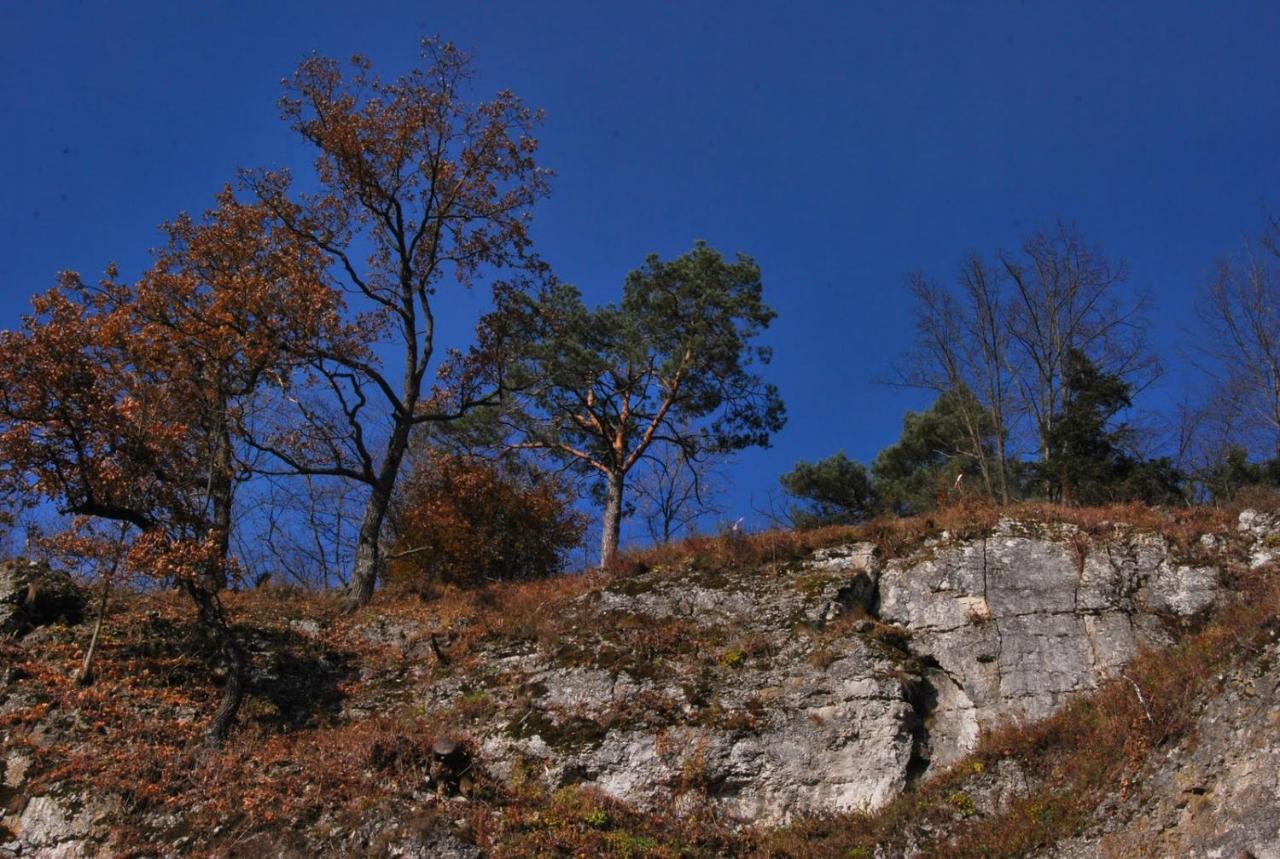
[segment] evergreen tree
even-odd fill
[[[798,462],[793,470],[780,477],[780,483],[787,494],[801,502],[789,508],[789,516],[796,527],[804,528],[835,524],[854,524],[874,515],[877,504],[866,467],[839,452],[815,463]]]
[[[886,508],[900,515],[914,515],[931,509],[955,487],[961,474],[975,486],[980,484],[982,457],[989,455],[995,445],[996,426],[967,388],[960,386],[948,390],[938,397],[930,408],[922,412],[908,412],[904,418],[902,433],[898,441],[880,451],[872,465],[873,487],[880,501]],[[977,424],[981,448],[975,451],[972,416],[976,414],[984,416]]]
[[[1120,375],[1103,371],[1077,349],[1067,355],[1065,399],[1048,435],[1048,456],[1038,469],[1049,498],[1068,503],[1098,503],[1107,501],[1137,499],[1153,503],[1166,503],[1181,500],[1183,477],[1168,458],[1140,459],[1125,451],[1135,435],[1129,423],[1114,420],[1120,413],[1131,406],[1131,387]]]

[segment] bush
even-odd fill
[[[562,571],[569,552],[580,543],[585,529],[585,519],[573,509],[574,495],[562,479],[527,464],[499,464],[467,456],[434,451],[425,456],[406,482],[394,522],[397,541],[390,557],[389,582],[418,589],[438,583],[470,588],[489,581],[531,579],[549,576]]]

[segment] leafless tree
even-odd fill
[[[718,463],[710,457],[695,459],[688,457],[680,447],[669,446],[660,448],[656,455],[648,458],[645,467],[632,483],[639,515],[651,540],[665,544],[683,533],[692,531],[701,516],[720,512],[715,500],[720,490],[715,470]]]
[[[1198,338],[1200,352],[1210,360],[1203,365],[1213,376],[1219,399],[1227,397],[1237,419],[1238,438],[1274,456],[1280,456],[1280,222],[1271,217],[1262,236],[1248,242],[1237,255],[1220,260],[1199,301],[1198,312],[1208,335]]]
[[[1160,374],[1160,364],[1146,340],[1148,300],[1145,295],[1124,295],[1127,276],[1125,263],[1109,261],[1097,247],[1089,244],[1074,225],[1058,221],[1051,230],[1034,233],[1023,242],[1019,253],[1000,253],[999,262],[1011,282],[1009,324],[1012,366],[1020,401],[1036,428],[1041,459],[1048,457],[1050,433],[1067,397],[1065,382],[1067,359],[1073,350],[1081,352],[1103,372],[1121,376],[1137,392],[1148,386]]]
[[[977,255],[970,255],[958,274],[956,291],[945,289],[917,273],[909,276],[909,287],[913,297],[918,339],[905,364],[898,368],[899,382],[934,391],[937,395],[963,388],[974,396],[955,398],[967,436],[964,453],[978,464],[987,496],[1008,501],[1009,485],[1007,445],[1011,412],[1011,375],[1009,361],[1009,322],[1000,271],[985,264]],[[989,436],[994,426],[994,445]]]

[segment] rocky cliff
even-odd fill
[[[981,732],[1007,720],[1036,720],[1120,670],[1142,648],[1170,644],[1178,626],[1208,611],[1220,589],[1215,568],[1178,559],[1165,539],[1123,528],[1095,543],[1071,525],[1049,526],[1001,520],[990,533],[969,539],[933,538],[906,557],[880,564],[870,543],[840,545],[797,563],[714,576],[658,570],[590,594],[577,608],[584,620],[572,642],[556,648],[495,654],[481,683],[497,698],[497,718],[483,730],[483,757],[501,770],[532,762],[556,783],[582,782],[642,808],[669,807],[694,782],[731,816],[744,821],[780,823],[795,815],[875,809],[918,778],[971,752]],[[670,624],[697,626],[702,641],[689,651],[647,660],[636,652],[629,628],[659,630]]]
[[[1278,532],[1270,518],[1248,512],[1235,527],[1169,534],[1130,525],[1006,518],[959,533],[936,531],[892,551],[871,541],[845,541],[799,557],[738,562],[731,545],[715,563],[697,555],[629,575],[581,582],[527,606],[515,590],[502,597],[500,633],[463,611],[378,612],[348,620],[299,600],[261,614],[255,641],[258,692],[289,715],[293,729],[351,730],[405,707],[467,744],[466,774],[448,784],[424,762],[416,803],[467,803],[472,780],[489,785],[487,816],[509,791],[545,790],[560,803],[568,788],[666,819],[713,818],[729,840],[702,847],[704,856],[733,851],[733,834],[836,814],[872,813],[969,756],[992,731],[1043,720],[1116,678],[1142,687],[1125,673],[1137,655],[1170,646],[1205,623],[1235,592],[1240,571],[1266,566]],[[1187,750],[1188,763],[1172,775],[1152,767],[1147,798],[1127,797],[1127,813],[1056,848],[1063,855],[1098,855],[1103,846],[1166,831],[1168,845],[1208,845],[1204,832],[1242,814],[1273,835],[1280,808],[1275,771],[1274,668],[1259,668],[1252,698],[1220,696],[1203,713],[1210,752]],[[156,854],[179,854],[221,843],[183,825],[183,810],[37,778],[50,733],[61,729],[84,750],[99,741],[51,712],[32,719],[30,708],[50,704],[25,671],[7,671],[0,708],[6,750],[2,855],[94,855],[120,847],[113,830],[132,806],[145,808]],[[471,823],[421,831],[402,843],[377,831],[400,832],[400,821],[345,821],[317,810],[317,819],[293,822],[299,850],[398,855],[480,855],[486,841]],[[606,841],[618,855],[665,855],[660,838]],[[380,647],[386,658],[355,667],[337,641]],[[299,790],[309,791],[305,761],[289,760]],[[1029,789],[1002,769],[997,793]],[[1201,812],[1193,824],[1175,798],[1189,795]],[[19,643],[10,645],[10,660],[40,658]],[[308,706],[326,689],[322,720]],[[260,831],[245,844],[282,844]],[[297,659],[316,657],[300,681]],[[293,698],[280,691],[301,682]]]

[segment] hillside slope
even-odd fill
[[[877,526],[850,532],[705,541],[608,577],[579,576],[424,600],[387,594],[375,610],[349,617],[323,598],[277,592],[232,595],[230,603],[255,654],[254,694],[240,732],[223,750],[191,745],[197,721],[216,691],[200,681],[201,649],[175,600],[164,594],[121,598],[108,621],[99,682],[79,691],[67,679],[88,635],[83,627],[48,626],[4,645],[0,713],[5,771],[0,855],[224,854],[445,855],[1024,855],[1060,841],[1047,855],[1131,855],[1134,844],[1168,855],[1208,855],[1221,844],[1267,856],[1267,827],[1280,811],[1275,785],[1275,680],[1265,646],[1270,553],[1279,531],[1269,517],[1246,513],[1238,524],[1204,514],[1026,511],[1018,516]],[[1069,756],[1061,739],[1115,723],[1089,716],[1098,709],[1142,716],[1111,760],[1074,788],[1082,803],[1053,799],[1054,767],[1094,772]],[[1218,667],[1247,683],[1185,681],[1186,701],[1157,701],[1161,683],[1186,669],[1192,679]],[[1197,643],[1232,626],[1240,637],[1237,655]],[[1158,663],[1192,646],[1204,659]],[[984,826],[1003,832],[1001,842],[982,842]]]

